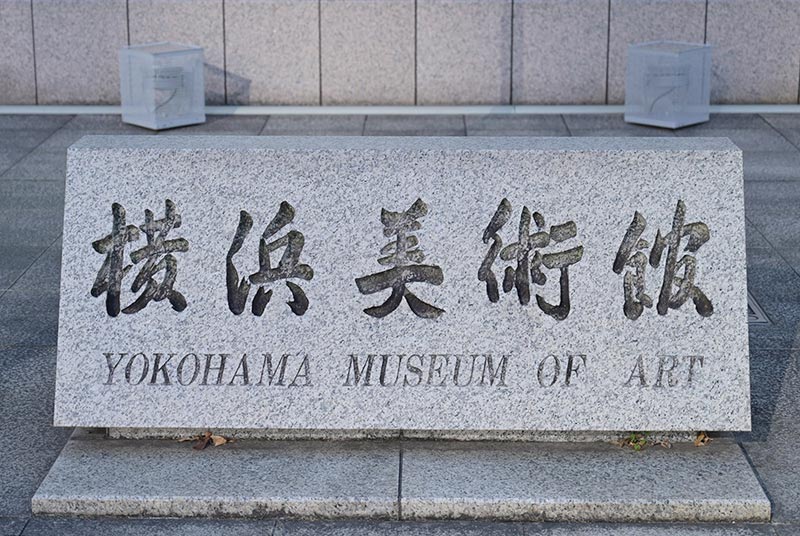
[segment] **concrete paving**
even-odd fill
[[[800,535],[800,481],[797,477],[800,453],[796,446],[800,431],[800,202],[800,116],[715,115],[709,123],[676,132],[624,124],[620,115],[560,116],[562,126],[550,116],[470,116],[423,116],[411,117],[381,116],[329,118],[223,117],[210,115],[208,124],[163,132],[156,135],[191,134],[296,135],[354,134],[379,135],[587,135],[730,136],[744,148],[749,290],[770,321],[750,327],[753,432],[736,435],[773,505],[772,523],[756,525],[581,525],[510,523],[446,523],[354,522],[310,523],[263,521],[139,519],[71,519],[31,517],[30,499],[71,432],[51,427],[53,395],[65,160],[65,148],[86,133],[156,134],[120,123],[119,116],[36,116],[0,116],[0,371],[0,420],[3,432],[0,454],[0,535],[89,534],[268,534],[593,534]]]

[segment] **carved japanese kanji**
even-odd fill
[[[177,260],[172,253],[185,252],[189,249],[189,242],[182,238],[166,240],[169,231],[181,227],[181,217],[177,212],[175,204],[167,198],[164,218],[156,221],[151,210],[145,210],[145,223],[139,227],[126,224],[126,212],[123,206],[117,203],[112,204],[112,233],[92,243],[92,247],[106,258],[98,273],[91,291],[91,296],[98,297],[106,292],[106,309],[109,316],[116,317],[120,313],[122,281],[135,264],[145,261],[131,286],[131,292],[136,293],[144,288],[140,295],[121,312],[128,314],[136,313],[144,308],[152,301],[158,302],[167,299],[176,311],[183,311],[187,305],[185,297],[173,288],[177,277]],[[131,264],[126,265],[124,256],[126,245],[137,241],[140,237],[139,230],[146,235],[147,245],[130,253]],[[161,271],[165,271],[162,280],[157,282],[156,277]]]
[[[294,314],[301,316],[308,310],[309,302],[302,288],[288,279],[294,278],[310,281],[314,274],[311,266],[298,262],[304,246],[304,234],[293,229],[281,238],[269,241],[275,234],[293,221],[295,214],[294,208],[284,200],[280,205],[276,215],[266,227],[259,242],[259,270],[246,278],[239,279],[239,275],[232,258],[240,250],[252,227],[253,223],[251,215],[243,209],[240,213],[240,220],[226,259],[226,280],[228,303],[230,310],[235,314],[241,314],[245,308],[251,285],[259,285],[252,303],[252,313],[258,317],[262,315],[273,294],[273,290],[264,286],[284,279],[293,298],[287,303]],[[273,268],[269,255],[281,248],[285,248],[277,266]]]
[[[646,292],[646,267],[649,260],[650,267],[657,268],[660,264],[664,250],[667,249],[663,279],[656,308],[659,315],[666,315],[669,309],[678,309],[691,297],[698,314],[707,317],[713,314],[713,305],[707,296],[694,284],[697,260],[693,255],[685,254],[679,259],[681,240],[687,238],[683,251],[694,253],[710,239],[710,233],[707,225],[701,221],[684,224],[686,210],[684,202],[679,199],[674,215],[671,231],[663,236],[659,229],[652,247],[649,252],[649,257],[644,253],[651,245],[641,237],[646,227],[646,219],[637,211],[621,243],[613,264],[613,271],[620,275],[627,266],[634,269],[625,272],[623,286],[625,300],[623,308],[625,316],[632,320],[637,320],[645,308],[652,307],[653,300]],[[677,276],[682,268],[683,273]]]
[[[498,256],[505,261],[516,261],[516,267],[507,266],[504,271],[503,290],[507,293],[516,288],[520,305],[527,305],[530,301],[530,284],[545,285],[547,277],[541,267],[560,270],[560,302],[556,305],[550,304],[540,295],[536,295],[537,304],[542,311],[558,320],[564,320],[570,313],[569,280],[568,267],[582,260],[583,246],[579,245],[566,250],[550,253],[542,253],[541,250],[551,245],[567,241],[577,236],[577,225],[572,221],[551,227],[545,232],[545,218],[538,212],[531,213],[527,207],[523,207],[518,230],[518,241],[504,247],[499,232],[510,219],[512,210],[510,202],[504,198],[500,203],[483,234],[483,243],[491,244],[478,272],[478,279],[486,284],[487,294],[491,302],[499,302],[499,294],[497,278],[492,268]],[[536,224],[538,231],[530,234],[531,219]]]
[[[409,209],[403,212],[392,212],[382,208],[381,221],[384,226],[384,236],[395,238],[381,249],[380,253],[385,256],[378,259],[379,264],[393,266],[390,269],[355,279],[356,284],[361,294],[372,294],[389,288],[393,289],[390,296],[383,304],[363,309],[368,315],[379,318],[384,317],[396,309],[404,298],[413,312],[418,316],[424,318],[437,318],[445,311],[423,301],[407,288],[408,283],[418,282],[439,285],[443,282],[443,272],[439,266],[421,264],[425,259],[424,253],[418,248],[419,240],[412,233],[421,229],[421,224],[418,220],[427,215],[428,207],[421,199],[417,199]]]

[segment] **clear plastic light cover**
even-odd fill
[[[711,45],[669,41],[658,41],[629,45],[626,78],[625,109],[625,122],[675,129],[709,120],[711,56]]]
[[[123,47],[120,51],[120,68],[122,121],[154,130],[158,130],[205,122],[205,111],[203,65],[203,48],[166,42]]]

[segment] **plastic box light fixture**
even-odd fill
[[[625,101],[625,122],[675,129],[709,120],[711,57],[711,45],[670,41],[658,41],[631,45],[628,49]]]
[[[168,42],[160,42],[123,47],[119,52],[121,91],[122,117],[123,122],[157,130],[205,122],[204,77],[203,68],[204,62],[203,49],[199,47]]]

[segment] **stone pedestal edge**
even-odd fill
[[[738,444],[724,437],[700,448],[681,443],[668,450],[657,446],[638,452],[605,443],[516,443],[409,440],[337,441],[299,440],[291,441],[243,440],[197,452],[188,441],[107,439],[103,433],[76,430],[32,499],[33,515],[92,516],[212,517],[328,519],[480,519],[573,522],[769,522],[771,505]]]

